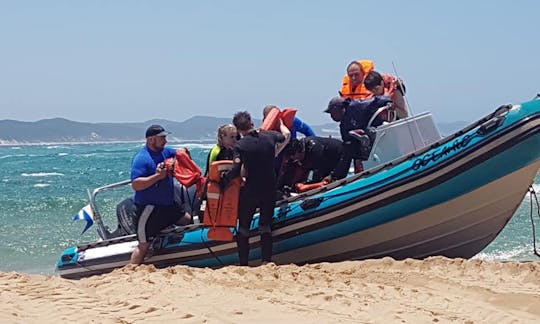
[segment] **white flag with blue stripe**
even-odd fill
[[[90,205],[87,205],[81,209],[74,217],[73,221],[80,220],[84,220],[87,222],[85,227],[81,234],[82,235],[86,230],[92,226],[94,222],[93,219],[93,213],[92,209]]]

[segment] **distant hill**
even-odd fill
[[[156,119],[137,123],[89,123],[72,121],[62,118],[45,119],[34,122],[25,122],[13,120],[0,120],[0,144],[48,143],[69,142],[101,142],[124,141],[143,141],[146,128],[152,124],[160,124],[173,133],[167,138],[171,141],[200,140],[212,140],[216,138],[217,129],[220,125],[232,122],[229,118],[222,118],[203,116],[195,116],[182,122]],[[328,136],[339,137],[339,131],[337,123],[332,122],[321,125],[312,125],[315,132],[321,136]],[[466,126],[468,122],[453,122],[451,123],[437,123],[441,134],[450,134]],[[256,125],[260,125],[261,120],[254,120]]]
[[[166,120],[153,120],[137,123],[93,123],[77,122],[61,118],[46,119],[33,122],[24,122],[12,120],[0,120],[0,143],[4,144],[15,143],[71,142],[96,142],[119,141],[142,141],[147,127],[152,124],[160,124],[173,133],[169,137],[173,140],[200,140],[216,138],[216,131],[219,125],[229,122],[231,119],[196,116],[182,122],[178,122]]]

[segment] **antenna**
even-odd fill
[[[392,60],[392,64],[395,75],[398,79],[398,86],[399,86],[406,104],[409,110],[410,116],[408,117],[414,117],[414,115],[411,107],[408,102],[401,80],[401,79],[398,74],[396,67],[393,61]],[[426,141],[420,129],[420,127],[416,118],[414,118],[414,126],[416,129],[417,134],[419,135],[422,142],[425,146]],[[412,139],[414,138],[412,129],[408,126],[409,132],[409,133]]]
[[[392,65],[395,75],[398,79],[399,80],[398,85],[402,94],[408,109],[409,109],[410,115],[412,116],[414,115],[412,109],[411,105],[409,103],[406,95],[405,94],[405,90],[401,81],[401,79],[398,74],[396,67],[393,61],[392,60]]]

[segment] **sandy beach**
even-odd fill
[[[394,261],[390,259],[315,264],[302,266],[269,264],[258,267],[241,267],[231,266],[214,270],[180,266],[158,269],[150,265],[128,266],[108,274],[77,280],[66,280],[55,276],[14,273],[0,273],[0,323],[44,323],[65,322],[88,323],[141,323],[165,322],[188,323],[393,323],[540,323],[540,262],[497,262],[474,260],[450,259],[436,257],[421,261],[415,260]]]

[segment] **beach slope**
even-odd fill
[[[414,260],[395,261],[389,258],[374,260],[314,264],[302,266],[269,264],[252,268],[231,266],[215,270],[179,266],[156,270],[152,265],[128,266],[108,274],[77,280],[67,280],[54,276],[13,273],[0,273],[0,323],[43,323],[64,322],[89,323],[146,323],[151,322],[200,323],[423,323],[540,323],[540,262],[497,262],[434,257],[422,261]]]

